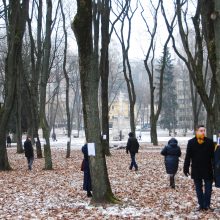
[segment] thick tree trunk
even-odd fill
[[[17,153],[23,153],[22,140],[21,122],[21,103],[19,103],[21,100],[20,101],[16,100],[17,101],[17,105],[16,120],[16,133],[17,149]]]
[[[212,13],[217,13],[216,19],[214,20],[215,36],[216,60],[216,73],[217,89],[216,104],[217,102],[216,108],[217,106],[216,114],[216,118],[218,118],[217,124],[216,126],[219,130],[220,126],[220,2],[219,0],[215,0],[215,12]]]
[[[23,153],[22,141],[22,137],[21,120],[21,89],[22,84],[21,83],[21,69],[22,71],[21,64],[22,66],[21,62],[18,68],[19,68],[19,73],[20,73],[16,82],[16,87],[17,91],[16,96],[16,132],[17,148],[17,153]]]
[[[49,76],[49,66],[50,62],[49,61],[50,57],[51,43],[51,35],[52,15],[52,2],[51,0],[47,0],[47,5],[46,26],[46,32],[44,46],[44,47],[43,68],[41,76],[40,99],[40,124],[42,128],[43,132],[44,144],[45,167],[46,170],[51,170],[52,168],[52,161],[50,143],[50,138],[49,140],[50,135],[50,131],[48,123],[46,117],[45,109],[46,99],[46,89],[47,83]]]
[[[110,13],[109,0],[104,0],[102,1],[101,20],[101,24],[102,44],[100,61],[100,65],[101,85],[101,91],[102,111],[102,135],[106,135],[106,139],[103,139],[102,143],[105,150],[105,155],[109,156],[110,155],[109,142],[109,111],[108,104],[109,106],[108,93],[108,88],[109,68],[109,58],[108,54],[109,42],[109,15]]]
[[[26,17],[28,13],[29,4],[29,0],[23,0],[21,4],[19,0],[15,1],[9,1],[9,23],[7,36],[8,38],[8,52],[6,60],[5,76],[6,80],[6,93],[5,102],[3,107],[0,112],[0,170],[11,170],[8,160],[6,148],[6,129],[8,122],[10,116],[15,102],[16,90],[16,82],[20,74],[19,67],[22,61],[22,41],[25,29]]]
[[[108,177],[105,156],[103,148],[101,141],[100,132],[99,116],[98,101],[98,94],[99,74],[95,70],[98,68],[93,65],[97,65],[93,52],[92,25],[92,0],[83,1],[85,0],[77,0],[77,13],[74,19],[72,26],[73,30],[75,34],[78,46],[81,87],[83,107],[84,123],[87,143],[95,143],[95,151],[96,155],[94,157],[90,156],[90,170],[92,183],[93,197],[93,202],[117,202],[113,195]]]

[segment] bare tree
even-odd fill
[[[40,126],[42,127],[43,133],[43,137],[45,141],[44,144],[45,167],[46,171],[52,169],[52,162],[50,145],[50,141],[49,139],[50,135],[49,126],[46,117],[45,109],[46,97],[46,89],[47,83],[49,76],[50,56],[51,48],[51,35],[52,15],[52,2],[51,0],[47,0],[47,4],[46,25],[46,31],[44,45],[44,51],[43,62],[42,71],[40,79]]]
[[[219,117],[220,111],[220,38],[220,2],[217,0],[215,0],[215,9],[213,13],[212,12],[212,17],[214,21],[214,25],[215,39],[215,46],[216,60],[215,65],[216,63],[216,78],[217,84],[216,89],[217,87],[217,93],[216,102],[217,106],[216,108],[217,112],[216,117],[220,118]],[[217,125],[218,129],[220,127],[219,120]]]
[[[152,2],[151,0],[151,5],[154,11],[153,19],[154,23],[152,30],[151,31],[149,25],[143,14],[144,10],[142,5],[142,10],[141,14],[147,28],[148,32],[150,36],[150,42],[144,62],[145,67],[148,75],[150,87],[150,121],[151,129],[150,133],[151,137],[151,141],[154,145],[158,145],[157,134],[157,122],[161,111],[162,105],[163,80],[163,77],[166,64],[167,50],[167,46],[171,37],[169,33],[163,47],[163,52],[162,63],[159,75],[159,85],[158,92],[159,98],[156,111],[155,108],[156,103],[155,96],[156,89],[155,84],[155,76],[154,72],[155,72],[154,68],[155,50],[156,47],[155,42],[155,38],[157,30],[158,21],[158,11],[160,7],[161,1],[159,0],[156,5],[155,7]],[[174,16],[172,23],[172,25],[173,25],[175,18]]]
[[[180,36],[183,46],[186,55],[183,55],[177,50],[174,37],[172,36],[173,47],[178,56],[181,58],[186,65],[189,71],[190,76],[200,96],[205,108],[207,112],[207,130],[208,136],[211,136],[216,129],[216,124],[218,120],[216,117],[214,109],[214,101],[216,85],[215,75],[212,71],[212,76],[210,89],[208,93],[207,90],[204,74],[204,63],[203,33],[201,32],[200,25],[201,5],[201,1],[198,1],[195,14],[192,20],[193,25],[195,34],[195,49],[196,50],[192,51],[190,46],[189,39],[190,38],[188,24],[186,21],[186,14],[184,11],[183,7],[187,1],[176,0],[176,10],[179,30]],[[169,31],[173,30],[169,25],[167,19],[165,19]],[[186,8],[187,11],[187,5]],[[185,29],[184,27],[185,24]]]
[[[69,77],[66,69],[66,65],[67,47],[67,33],[65,24],[66,18],[65,20],[65,15],[63,9],[63,4],[61,0],[60,0],[60,4],[63,21],[63,25],[64,37],[65,38],[64,43],[64,51],[63,68],[63,72],[65,77],[66,83],[66,106],[67,124],[67,133],[68,137],[67,146],[67,151],[66,158],[69,158],[70,156],[71,137],[71,122],[69,102],[69,87],[70,89],[69,81]]]
[[[32,13],[28,20],[28,28],[30,40],[30,46],[31,68],[30,87],[29,84],[29,77],[25,75],[25,84],[27,87],[29,92],[29,96],[31,113],[31,132],[36,141],[37,157],[38,158],[42,158],[42,153],[38,130],[39,128],[39,107],[38,109],[39,103],[39,84],[41,68],[42,58],[42,35],[41,37],[42,31],[42,21],[43,17],[42,8],[42,0],[39,0],[37,7],[37,35],[36,46],[32,30],[32,26],[31,26],[33,18],[33,13],[35,4],[33,1],[32,9]]]
[[[22,43],[29,6],[29,0],[23,0],[20,4],[20,1],[16,1],[12,0],[14,1],[9,1],[8,10],[5,16],[9,19],[5,21],[9,23],[7,25],[8,51],[6,61],[5,73],[6,81],[6,93],[4,105],[1,109],[0,116],[0,170],[7,170],[11,169],[8,160],[5,141],[6,135],[6,129],[8,122],[10,116],[15,102],[15,97],[17,92],[16,87],[16,82],[19,77],[21,73],[22,51]]]
[[[85,1],[77,0],[77,13],[72,24],[72,28],[76,37],[78,47],[79,61],[80,73],[81,87],[83,106],[84,123],[85,127],[86,139],[88,143],[95,143],[95,156],[90,158],[90,170],[92,183],[93,195],[93,200],[96,202],[110,202],[114,203],[119,201],[114,197],[112,192],[108,176],[106,162],[100,135],[100,130],[101,132],[99,121],[98,96],[99,75],[97,71],[97,67],[93,65],[97,65],[96,58],[94,54],[93,46],[92,27],[92,0]]]
[[[124,76],[127,86],[128,93],[130,105],[130,123],[131,133],[132,131],[135,135],[135,118],[134,109],[136,101],[136,97],[134,85],[132,75],[131,67],[128,55],[129,50],[130,46],[131,26],[131,22],[134,15],[138,7],[138,0],[136,3],[136,7],[133,11],[130,4],[131,2],[130,0],[126,2],[126,4],[125,11],[120,19],[121,25],[120,32],[120,36],[117,32],[115,28],[115,32],[120,42],[122,50],[123,62],[123,70]],[[128,28],[127,39],[125,39],[124,28],[125,23],[126,19],[128,22]],[[120,6],[123,10],[123,3],[122,2]]]

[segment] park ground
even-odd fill
[[[137,161],[140,169],[137,172],[128,170],[130,159],[123,149],[111,149],[112,156],[107,158],[108,171],[112,189],[115,196],[121,200],[122,204],[118,205],[95,205],[90,203],[90,199],[86,197],[86,193],[82,189],[82,183],[83,173],[79,170],[83,156],[80,150],[73,150],[69,159],[65,158],[66,152],[64,148],[52,147],[53,167],[53,171],[47,171],[43,170],[44,164],[44,159],[35,159],[32,171],[28,171],[26,161],[24,154],[16,154],[15,147],[8,148],[8,152],[9,158],[13,171],[5,172],[0,172],[0,219],[16,220],[20,219],[24,220],[29,219],[91,219],[172,219],[220,219],[220,189],[215,188],[213,183],[212,207],[214,208],[214,212],[196,212],[197,202],[192,180],[183,175],[182,168],[184,158],[184,154],[182,155],[178,172],[176,178],[176,189],[170,189],[167,176],[165,170],[163,158],[160,154],[160,150],[153,151],[146,145],[142,145],[140,151],[137,155]],[[184,153],[186,148],[182,147]]]

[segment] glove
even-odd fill
[[[185,176],[188,177],[190,175],[189,170],[184,169],[184,171],[183,171]]]

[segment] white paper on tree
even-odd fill
[[[217,135],[213,135],[213,142],[217,142]]]
[[[67,140],[67,142],[70,142],[70,137],[68,137]]]
[[[87,144],[88,148],[88,155],[91,156],[95,156],[95,143],[89,143]]]
[[[103,135],[103,140],[106,140],[106,134]]]

